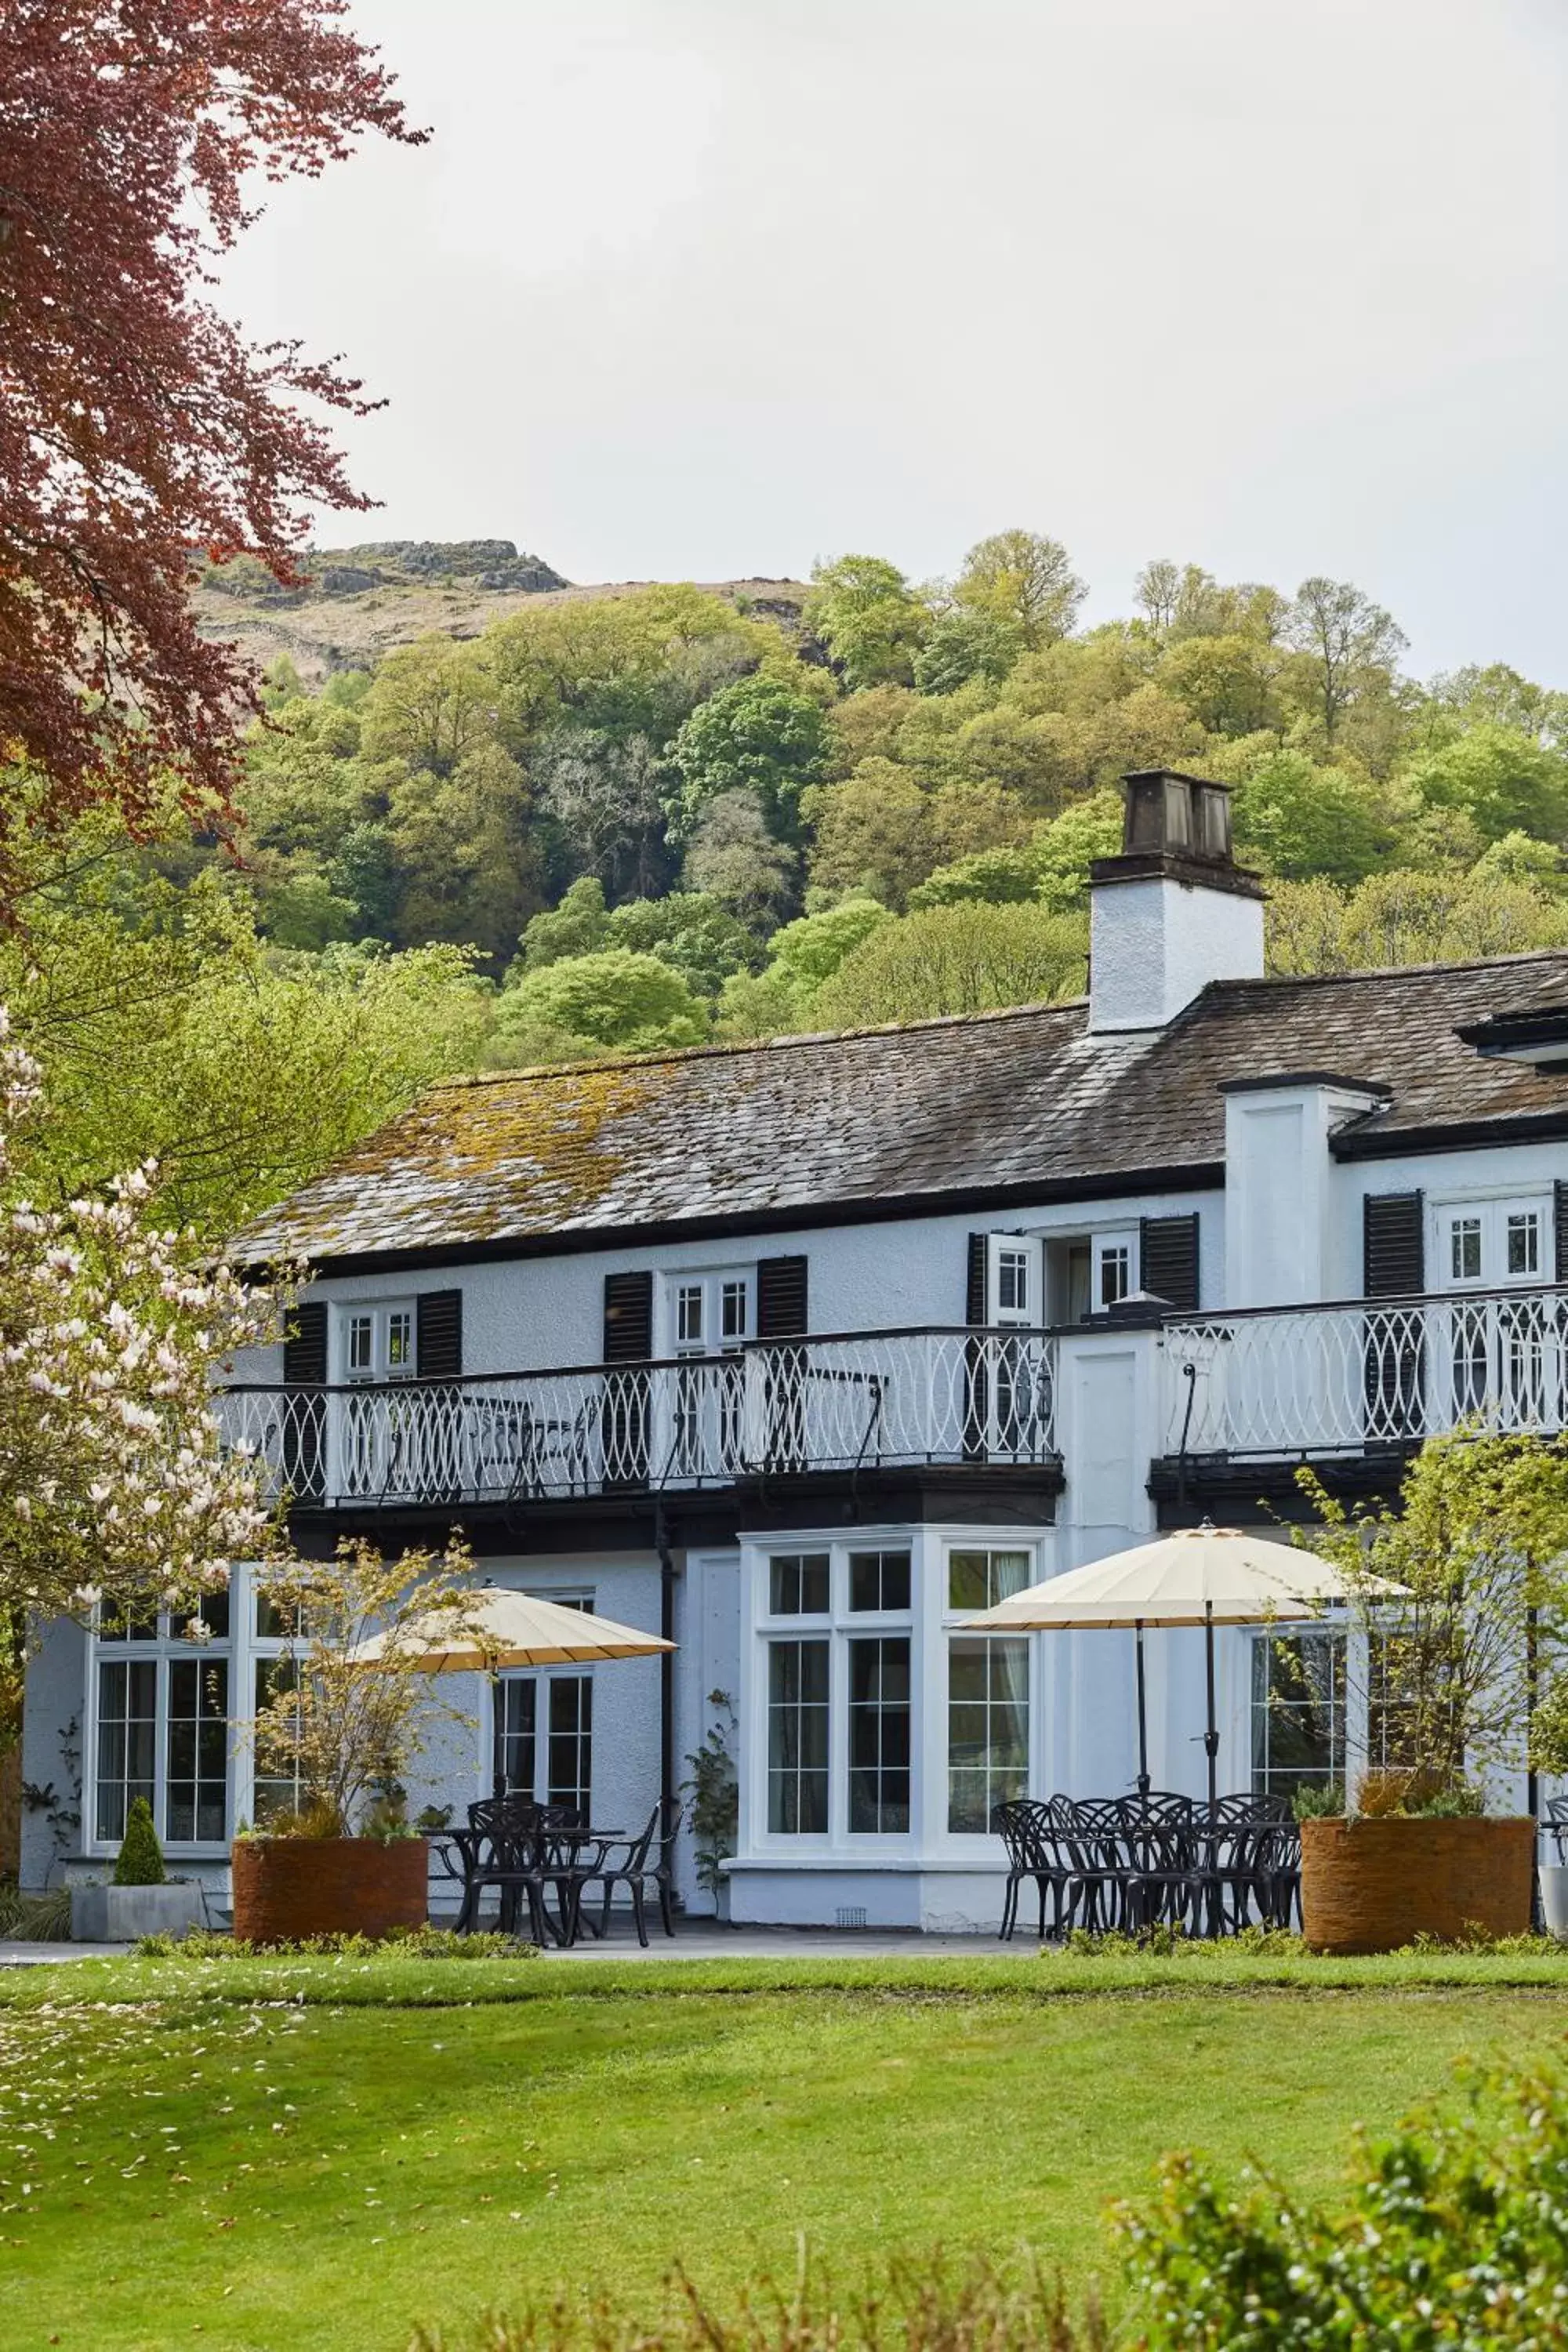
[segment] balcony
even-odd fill
[[[1500,1432],[1556,1433],[1568,1426],[1568,1289],[1534,1286],[1212,1315],[1168,1320],[1163,1334],[1163,1424],[1166,1460],[1321,1458],[1405,1447],[1468,1423]]]
[[[1056,1342],[1051,1335],[1011,1329],[926,1328],[752,1343],[732,1353],[635,1364],[330,1386],[231,1385],[216,1402],[225,1443],[260,1463],[267,1497],[317,1508],[552,1503],[589,1497],[730,1489],[761,1479],[965,1465],[1055,1471]]]

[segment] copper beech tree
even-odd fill
[[[376,55],[342,26],[343,0],[8,0],[0,13],[0,760],[30,765],[45,784],[28,795],[30,824],[57,824],[94,801],[114,803],[133,826],[149,814],[169,775],[192,810],[227,805],[238,726],[255,706],[253,678],[231,648],[200,639],[185,599],[193,556],[246,552],[288,581],[312,509],[359,507],[320,408],[359,415],[371,405],[334,360],[310,361],[294,342],[253,343],[214,303],[215,268],[251,221],[264,182],[318,173],[369,131],[416,142]],[[0,902],[6,890],[4,832],[22,822],[0,803]]]

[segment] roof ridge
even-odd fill
[[[1025,1004],[835,1030],[792,1032],[767,1038],[706,1042],[693,1046],[660,1048],[639,1054],[609,1054],[602,1058],[457,1074],[433,1081],[426,1093],[632,1068],[643,1068],[914,1033],[1072,1012],[1088,1004],[1086,994],[1071,998],[1037,1001]]]
[[[1356,967],[1335,972],[1293,973],[1274,972],[1247,977],[1237,976],[1209,982],[1192,1003],[1198,1005],[1205,996],[1220,990],[1300,988],[1320,987],[1373,981],[1387,982],[1437,975],[1496,970],[1500,967],[1552,961],[1568,962],[1568,944],[1456,960],[1438,960],[1419,963]]]

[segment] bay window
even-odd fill
[[[914,1730],[912,1554],[907,1546],[830,1547],[773,1554],[763,1564],[760,1591],[763,1707],[765,1711],[765,1824],[769,1836],[867,1839],[907,1835],[910,1829]]]
[[[225,1846],[230,1834],[229,1708],[230,1688],[230,1597],[226,1591],[204,1597],[194,1618],[182,1612],[155,1612],[132,1619],[110,1601],[100,1609],[89,1670],[90,1798],[86,1809],[89,1844],[113,1846],[122,1840],[131,1806],[139,1797],[148,1801],[161,1842],[174,1847]]]
[[[1027,1635],[980,1636],[953,1631],[948,1640],[947,1827],[953,1834],[984,1834],[989,1832],[994,1807],[1027,1794],[1029,1751],[1030,1641]],[[966,1615],[988,1609],[1026,1589],[1034,1575],[1034,1553],[1026,1547],[953,1547],[946,1554],[946,1607],[951,1613]]]

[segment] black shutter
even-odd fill
[[[805,1349],[788,1346],[768,1350],[764,1357],[763,1391],[768,1467],[775,1471],[799,1470],[806,1466],[806,1436],[805,1422],[806,1357]],[[789,1340],[803,1338],[807,1329],[808,1262],[804,1254],[761,1260],[757,1267],[757,1336],[760,1340]]]
[[[281,1461],[285,1483],[295,1501],[320,1501],[324,1486],[326,1396],[308,1393],[281,1398]],[[287,1390],[323,1388],[328,1377],[328,1322],[326,1304],[310,1301],[289,1310],[283,1349],[283,1381]]]
[[[1367,1196],[1363,1202],[1363,1295],[1369,1297],[1415,1295],[1425,1287],[1424,1243],[1424,1194],[1419,1191]]]
[[[1568,1283],[1568,1183],[1559,1179],[1554,1188],[1555,1278],[1559,1284]]]
[[[987,1314],[988,1235],[982,1232],[968,1235],[967,1255],[965,1320],[972,1327],[978,1328],[985,1325]]]
[[[808,1260],[803,1254],[761,1260],[757,1266],[757,1298],[756,1328],[759,1339],[803,1336],[807,1329]]]
[[[458,1289],[419,1295],[416,1310],[416,1369],[419,1379],[457,1379],[462,1373],[462,1291]]]
[[[1199,1306],[1199,1217],[1196,1212],[1188,1214],[1142,1219],[1141,1227],[1139,1287],[1145,1293],[1163,1300],[1179,1312],[1196,1313]]]
[[[652,1355],[653,1277],[650,1271],[605,1275],[604,1287],[604,1332],[602,1360],[607,1363],[636,1361],[646,1362]]]
[[[989,1370],[986,1342],[979,1336],[966,1343],[965,1422],[963,1449],[965,1459],[982,1460],[985,1457],[989,1411]],[[967,1325],[979,1333],[986,1324],[988,1305],[989,1236],[984,1233],[971,1233],[967,1242],[965,1317]]]
[[[606,1373],[601,1424],[604,1451],[604,1485],[607,1487],[639,1488],[647,1485],[649,1447],[649,1372],[646,1368],[653,1351],[653,1278],[651,1271],[605,1275],[604,1286],[603,1361],[608,1366],[626,1367]]]
[[[324,1303],[311,1302],[299,1305],[289,1310],[283,1352],[283,1376],[286,1386],[324,1384],[328,1376],[328,1335],[327,1308]]]
[[[1421,1433],[1424,1424],[1424,1329],[1419,1311],[1394,1307],[1365,1316],[1364,1382],[1367,1443],[1398,1443]],[[1422,1192],[1367,1195],[1363,1202],[1363,1295],[1368,1298],[1401,1298],[1421,1293],[1425,1284],[1425,1208]]]

